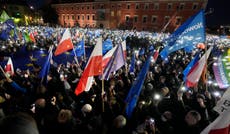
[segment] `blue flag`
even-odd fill
[[[166,46],[160,53],[161,57],[164,59],[166,59],[169,54],[180,49],[185,48],[186,51],[190,51],[199,43],[205,42],[205,32],[204,15],[204,11],[202,10],[199,12],[191,17],[184,23],[173,33],[168,37],[165,41],[167,45]]]
[[[134,82],[129,92],[127,97],[126,98],[125,102],[127,103],[126,112],[128,118],[130,118],[135,107],[139,96],[144,82],[145,80],[146,75],[149,69],[151,58],[152,53],[148,58],[141,70],[137,77],[137,78]]]
[[[191,69],[197,62],[199,59],[199,54],[200,53],[196,54],[196,56],[192,59],[183,72],[183,76],[184,74],[183,80],[185,81],[187,76]]]
[[[42,69],[39,73],[39,78],[42,78],[44,83],[46,84],[47,82],[47,76],[49,72],[50,68],[50,61],[52,58],[52,50],[50,50],[49,55],[48,55],[45,63],[42,68]]]
[[[104,54],[108,51],[113,48],[112,40],[108,38],[108,40],[107,38],[104,42],[103,40],[103,44],[102,47],[103,45],[102,51],[103,49],[103,54]]]
[[[154,50],[154,46],[152,45],[149,46],[149,51],[153,51]]]
[[[145,54],[145,48],[141,48],[139,51],[139,56],[141,56]]]
[[[129,72],[132,73],[134,73],[135,69],[135,54],[134,51],[131,59],[130,69]]]
[[[6,20],[3,24],[3,27],[0,35],[0,39],[5,40],[7,40],[9,38],[10,32],[11,30],[15,28],[15,25],[12,19],[10,19]]]
[[[74,55],[74,50],[75,52],[77,57],[83,56],[85,53],[85,47],[84,38],[82,38],[82,40],[77,44],[75,49],[71,51],[71,55]]]
[[[110,76],[111,73],[116,71],[122,67],[124,64],[125,66],[125,60],[123,52],[122,46],[121,44],[119,45],[118,46],[112,56],[109,62],[105,68],[104,71],[103,76],[105,80],[108,80]]]

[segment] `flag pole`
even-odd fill
[[[7,78],[6,74],[2,67],[0,65],[0,68],[4,76]]]
[[[104,112],[104,76],[102,72],[102,91],[101,95],[102,99],[102,112]]]

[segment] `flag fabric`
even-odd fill
[[[1,16],[0,17],[0,21],[3,22],[4,22],[10,19],[10,18],[7,13],[3,10]]]
[[[129,72],[132,73],[134,73],[135,69],[135,62],[136,58],[135,60],[136,54],[133,52],[131,60]]]
[[[78,95],[84,91],[88,91],[90,88],[92,86],[94,77],[92,76],[97,76],[102,74],[102,38],[98,38],[97,41],[97,43],[93,51],[92,52],[90,57],[84,70],[77,86],[75,90],[75,94]]]
[[[186,78],[185,83],[186,81],[186,86],[189,87],[194,87],[198,82],[202,73],[207,62],[207,60],[210,54],[213,47],[210,47],[207,51],[200,59],[191,69]]]
[[[122,44],[121,42],[122,46],[124,57],[126,60],[127,54],[126,50],[127,52],[126,44],[126,40],[124,40],[123,42],[122,40]]]
[[[0,35],[0,39],[5,40],[7,40],[9,37],[11,30],[15,28],[15,25],[12,19],[10,19],[6,20],[3,24],[3,27]]]
[[[74,57],[76,53],[76,56],[80,57],[81,56],[85,54],[85,49],[84,36],[81,41],[77,44],[75,49],[71,52],[71,55],[74,55]],[[74,53],[75,50],[75,54]]]
[[[103,71],[109,62],[115,51],[117,47],[117,45],[114,47],[106,53],[103,57],[102,65]]]
[[[128,118],[130,118],[138,100],[138,98],[140,94],[143,84],[145,80],[146,75],[149,69],[150,64],[151,54],[146,61],[140,72],[137,77],[137,78],[134,82],[125,100],[126,104],[127,104],[126,109],[126,114]]]
[[[14,75],[14,68],[13,63],[11,57],[9,57],[8,61],[5,67],[5,73],[7,73],[11,75],[11,76]]]
[[[180,49],[185,48],[186,51],[190,51],[199,43],[203,43],[205,40],[205,32],[204,15],[204,11],[202,10],[198,12],[198,13],[191,17],[184,23],[173,33],[166,39],[165,40],[166,44],[167,44],[165,48],[160,52],[160,54],[163,59],[167,59],[167,56],[171,53]]]
[[[184,76],[183,79],[185,81],[187,76],[191,69],[197,62],[199,59],[199,53],[195,55],[195,56],[190,62],[184,70],[183,73]]]
[[[104,41],[103,42],[103,54],[104,54],[108,51],[113,48],[112,40],[109,38]]]
[[[220,56],[217,61],[216,63],[218,64],[213,64],[213,70],[215,78],[220,89],[224,89],[228,87],[229,87],[229,83],[226,77],[225,71],[224,68],[222,61],[222,56]]]
[[[222,61],[224,69],[226,75],[225,75],[229,83],[230,83],[230,76],[227,74],[230,74],[230,49],[229,47],[226,51],[225,49],[224,55],[223,53]]]
[[[36,42],[33,32],[30,32],[29,36],[31,41],[35,43]]]
[[[52,58],[52,54],[53,56],[52,52],[53,54],[52,49],[51,47],[48,57],[47,55],[47,58],[45,63],[42,67],[42,69],[39,73],[39,78],[42,78],[42,82],[46,84],[48,81],[47,80],[47,76],[49,72],[50,68],[50,61]]]
[[[56,56],[61,54],[71,49],[73,49],[74,46],[73,45],[71,38],[71,34],[68,28],[67,28],[64,33],[61,40],[56,48],[54,55]]]
[[[152,45],[149,46],[149,51],[153,51],[154,50],[154,46]]]
[[[154,64],[156,62],[159,55],[159,48],[154,52],[153,59]]]
[[[32,42],[32,41],[28,32],[26,30],[23,34],[25,42],[28,43],[28,42]]]
[[[137,55],[141,56],[145,54],[145,48],[141,48],[139,51],[139,54]]]
[[[115,72],[123,66],[125,65],[125,61],[123,51],[122,46],[123,45],[119,44],[116,49],[114,53],[106,67],[105,66],[104,72],[102,78],[102,79],[105,78],[103,79],[108,80],[111,74],[111,73]]]
[[[229,134],[230,130],[230,99],[230,88],[228,88],[225,92],[222,97],[217,103],[217,104],[214,108],[215,111],[219,113],[219,116],[210,124],[200,133],[203,134]]]

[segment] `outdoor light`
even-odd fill
[[[186,91],[186,87],[184,85],[182,88],[181,86],[181,91]]]
[[[154,97],[155,100],[160,100],[161,96],[159,94],[155,94]]]
[[[213,57],[213,60],[217,60],[218,58],[217,57]]]
[[[213,82],[210,80],[208,80],[208,84],[211,84]]]
[[[218,83],[216,82],[213,83],[214,86],[218,86]]]
[[[215,62],[212,64],[215,66],[219,65]]]
[[[216,97],[222,96],[220,94],[220,92],[216,91],[212,93],[214,94],[213,95]]]

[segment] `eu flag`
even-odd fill
[[[134,82],[129,92],[127,98],[126,96],[125,102],[127,103],[126,112],[128,118],[130,118],[135,107],[139,96],[144,82],[145,80],[146,75],[149,69],[150,61],[151,61],[151,57],[152,53],[148,58],[143,67],[138,75],[136,80]]]
[[[166,59],[169,54],[180,49],[185,48],[185,50],[190,51],[199,43],[205,42],[205,34],[204,15],[204,11],[202,10],[198,12],[198,13],[191,17],[183,24],[173,33],[168,37],[165,41],[167,45],[166,46],[160,53],[161,57],[164,59]]]

